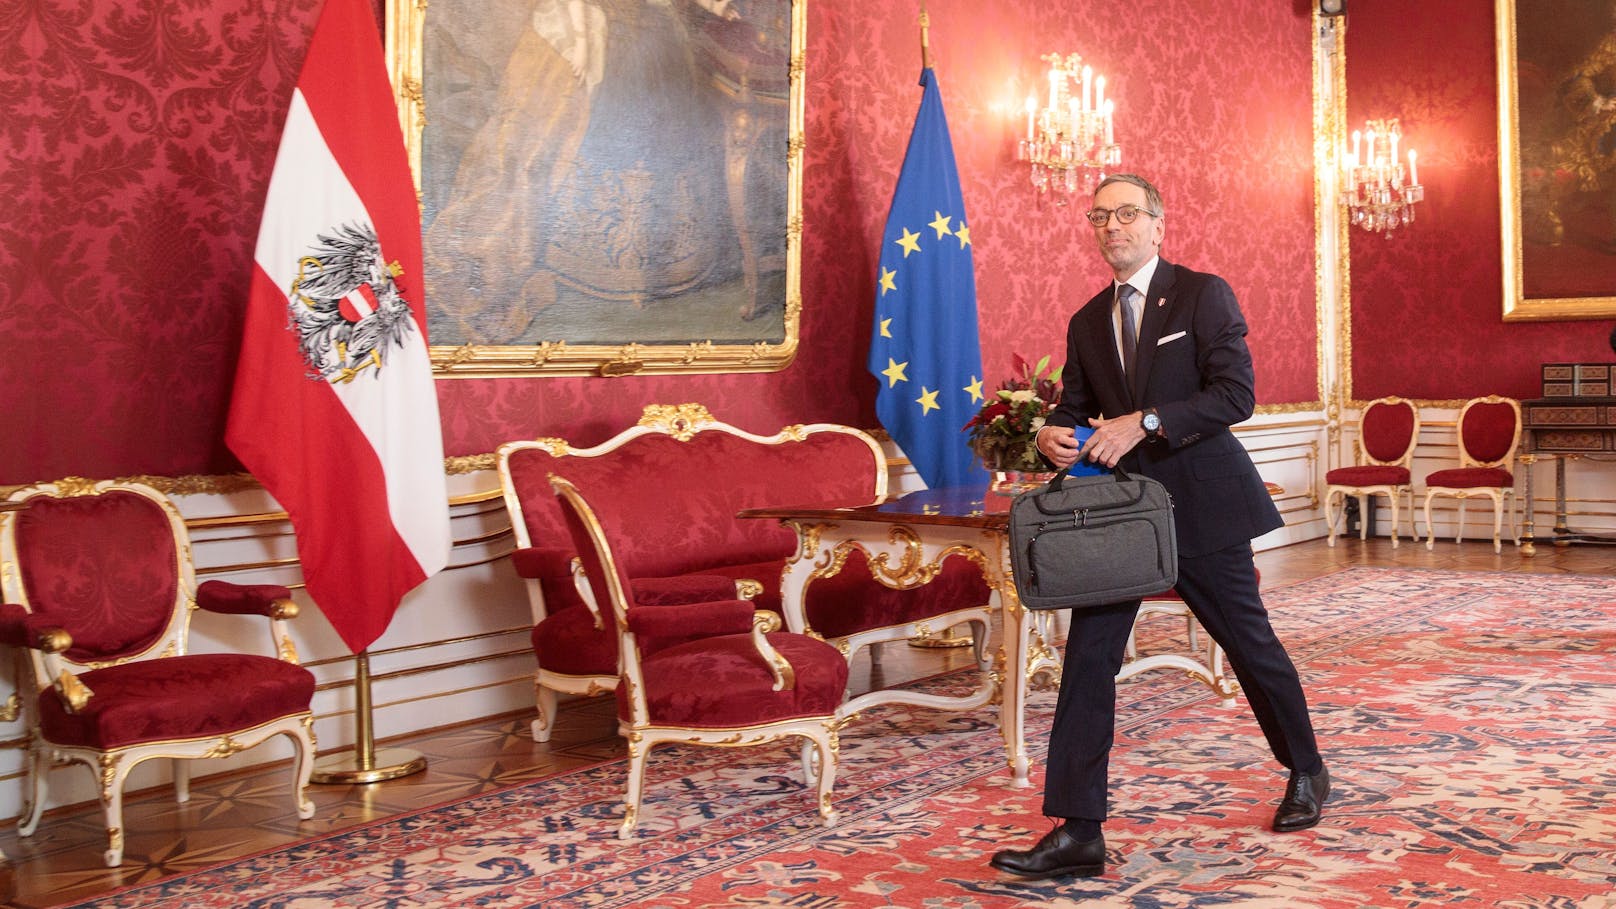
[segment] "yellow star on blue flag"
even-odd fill
[[[922,96],[881,242],[875,316],[868,359],[869,372],[880,378],[875,407],[882,424],[930,488],[986,483],[987,475],[973,456],[964,427],[980,407],[982,374],[972,249],[958,174],[936,76],[928,66],[921,73]],[[920,242],[921,230],[931,227],[937,241],[952,234],[959,242]],[[895,378],[894,365],[903,363],[902,382]]]

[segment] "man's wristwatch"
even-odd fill
[[[1141,426],[1148,439],[1158,439],[1162,437],[1162,424],[1158,413],[1154,407],[1142,411]]]

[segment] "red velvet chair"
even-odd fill
[[[1369,402],[1361,412],[1357,444],[1358,456],[1354,465],[1328,471],[1325,478],[1327,489],[1325,504],[1329,545],[1334,547],[1339,525],[1345,514],[1346,496],[1363,496],[1366,510],[1373,507],[1373,495],[1385,495],[1389,502],[1391,515],[1390,535],[1393,548],[1398,547],[1399,497],[1406,495],[1412,540],[1419,539],[1414,523],[1415,517],[1411,468],[1420,426],[1419,412],[1413,402],[1399,397],[1384,397]],[[1369,521],[1361,520],[1360,539],[1366,539]]]
[[[300,665],[282,622],[298,613],[287,588],[267,585],[243,586],[215,580],[196,586],[187,532],[179,512],[160,492],[142,484],[71,479],[14,490],[7,501],[25,506],[0,523],[0,557],[6,602],[0,606],[0,643],[26,649],[33,696],[23,698],[29,726],[29,796],[18,827],[21,836],[33,834],[46,802],[49,772],[55,764],[85,763],[97,777],[110,844],[103,857],[108,866],[120,865],[124,846],[121,791],[132,768],[152,758],[172,758],[177,800],[189,800],[188,760],[230,756],[280,734],[294,744],[293,795],[299,818],[313,817],[314,805],[303,795],[312,771],[315,744],[310,706],[316,682]],[[191,614],[198,608],[220,613],[267,617],[276,656],[186,653]]]
[[[665,604],[639,600],[613,555],[618,535],[604,526],[575,485],[557,476],[551,481],[596,602],[609,604],[620,648],[619,680],[616,693],[620,731],[628,742],[628,776],[620,838],[629,838],[639,818],[646,763],[651,749],[662,742],[742,747],[800,736],[814,747],[803,746],[802,763],[808,784],[817,783],[817,807],[827,827],[837,820],[831,799],[838,758],[839,708],[848,678],[848,666],[836,648],[806,635],[779,631],[780,616],[734,598],[709,602]]]
[[[1427,526],[1427,549],[1434,548],[1435,535],[1431,507],[1435,496],[1450,496],[1459,499],[1455,541],[1462,541],[1465,499],[1484,496],[1492,502],[1494,515],[1493,542],[1495,552],[1501,552],[1501,529],[1505,501],[1509,502],[1512,539],[1519,545],[1515,529],[1514,477],[1510,469],[1519,443],[1522,419],[1519,403],[1512,399],[1494,395],[1467,401],[1458,414],[1459,467],[1433,472],[1426,477],[1425,518]]]
[[[887,487],[886,461],[877,443],[861,431],[832,424],[791,425],[770,436],[749,433],[717,420],[700,405],[648,406],[637,425],[596,446],[577,448],[560,439],[512,442],[499,447],[496,460],[517,544],[512,565],[526,581],[534,617],[532,641],[537,662],[535,740],[546,741],[554,722],[557,692],[591,695],[611,690],[617,683],[617,643],[604,608],[594,601],[581,577],[548,478],[554,473],[591,490],[591,503],[603,521],[626,532],[615,557],[638,598],[667,602],[749,598],[758,607],[783,614],[781,582],[785,561],[797,551],[796,535],[773,521],[738,519],[739,510],[785,504],[864,503],[884,497]],[[992,686],[991,665],[982,657],[991,611],[990,592],[977,566],[964,557],[946,559],[938,576],[924,586],[898,591],[875,580],[863,550],[854,550],[834,576],[816,578],[807,589],[803,616],[785,616],[787,627],[831,641],[851,661],[863,646],[903,640],[971,623],[984,686]]]

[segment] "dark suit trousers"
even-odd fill
[[[1293,663],[1273,631],[1260,595],[1250,543],[1191,558],[1181,558],[1177,590],[1210,636],[1221,645],[1276,759],[1289,770],[1318,771],[1322,765],[1303,691]],[[1114,738],[1116,681],[1139,604],[1135,601],[1103,607],[1073,610],[1047,761],[1043,811],[1046,816],[1103,821],[1107,815],[1108,756]]]

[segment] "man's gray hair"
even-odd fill
[[[1163,216],[1165,212],[1161,196],[1157,189],[1146,179],[1136,174],[1111,174],[1105,177],[1096,188],[1096,194],[1107,185],[1114,183],[1125,183],[1137,186],[1145,192],[1147,205],[1157,217]]]

